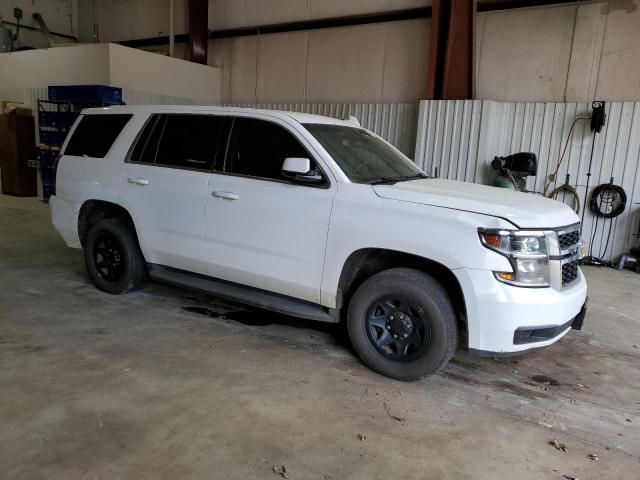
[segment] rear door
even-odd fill
[[[199,114],[157,114],[150,117],[138,138],[126,162],[119,192],[121,203],[128,209],[135,221],[142,250],[148,262],[202,274],[206,272],[204,257],[204,235],[205,199],[208,192],[208,177],[214,169],[220,143],[226,136],[224,131],[226,122],[221,117]]]
[[[331,206],[336,187],[314,157],[310,146],[303,137],[280,121],[243,117],[233,119],[232,133],[225,162],[224,175],[216,174],[209,177],[206,199],[206,251],[207,271],[210,276],[318,303],[320,302],[320,288]],[[283,177],[281,169],[286,157],[310,157],[312,168],[319,170],[324,177],[324,182],[316,185],[296,183]]]

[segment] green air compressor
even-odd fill
[[[508,156],[502,157],[496,156],[491,163],[494,174],[491,183],[493,186],[512,189],[525,192],[526,190],[526,177],[537,175],[537,158],[535,154],[530,152],[520,152]]]

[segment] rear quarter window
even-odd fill
[[[64,152],[64,155],[77,156],[82,156],[94,158],[104,158],[115,141],[127,123],[132,118],[132,114],[99,114],[97,115],[83,115],[80,120]]]

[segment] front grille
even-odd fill
[[[578,260],[574,260],[574,261],[566,263],[562,265],[562,286],[564,287],[576,280],[578,277],[579,268],[579,264]]]
[[[580,233],[578,229],[576,230],[561,234],[558,237],[558,241],[560,250],[567,250],[579,243],[580,237]]]

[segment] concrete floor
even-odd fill
[[[415,383],[401,383],[374,374],[359,363],[335,328],[261,313],[230,313],[226,319],[217,314],[240,309],[185,290],[153,284],[138,293],[114,297],[96,290],[85,275],[81,251],[66,248],[50,226],[47,207],[34,199],[17,199],[0,195],[0,477],[16,479],[158,479],[281,478],[272,467],[285,465],[289,479],[468,479],[640,478],[640,275],[608,269],[585,269],[590,285],[590,309],[583,332],[572,332],[549,349],[506,360],[479,359],[460,352],[442,374]],[[566,454],[548,443],[554,439],[566,445]]]

